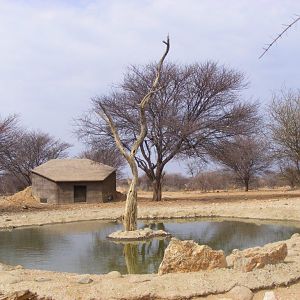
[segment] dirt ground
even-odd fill
[[[288,220],[293,222],[300,227],[300,191],[275,190],[240,192],[235,191],[208,193],[203,193],[195,191],[191,192],[165,192],[162,202],[151,202],[151,193],[147,192],[139,192],[139,209],[138,214],[139,218],[148,219],[198,217],[241,218],[263,223],[269,221],[283,223]],[[66,205],[62,206],[41,204],[31,198],[27,200],[28,193],[14,198],[0,198],[0,228],[5,229],[9,229],[21,226],[30,226],[57,223],[71,222],[85,220],[115,220],[121,217],[124,206],[124,202],[117,202],[97,204],[86,204]],[[300,299],[300,284],[299,282],[288,287],[279,287],[274,290],[279,299]],[[230,299],[223,294],[205,297],[195,298],[193,299]],[[256,300],[262,300],[265,291],[256,291],[254,298]],[[193,281],[196,276],[191,276]]]
[[[271,190],[252,190],[248,192],[234,190],[232,191],[205,192],[199,191],[189,191],[167,192],[163,192],[163,198],[162,202],[155,202],[151,201],[152,193],[147,191],[139,191],[138,195],[139,197],[139,203],[142,205],[159,206],[161,203],[174,205],[174,201],[183,204],[187,204],[192,202],[209,203],[240,202],[244,200],[266,200],[300,198],[300,190],[278,189],[273,189]],[[125,192],[123,191],[118,194],[123,194],[124,196],[119,196],[117,201],[111,203],[89,204],[54,205],[42,204],[31,195],[31,189],[30,187],[12,196],[0,197],[0,213],[28,211],[33,210],[33,211],[42,210],[55,210],[76,209],[85,208],[89,206],[101,207],[121,202],[125,199]]]

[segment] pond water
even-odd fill
[[[83,222],[18,229],[11,231],[0,231],[0,262],[15,265],[19,264],[27,268],[80,273],[105,273],[116,270],[123,274],[130,273],[155,273],[163,257],[164,251],[170,240],[154,240],[144,243],[128,244],[124,245],[115,243],[106,239],[107,235],[114,231],[121,229],[121,225],[111,222],[89,221],[91,222]],[[154,229],[163,229],[180,239],[192,239],[201,244],[206,244],[215,249],[223,249],[227,255],[233,249],[244,249],[249,247],[260,246],[270,242],[288,239],[293,233],[300,232],[300,228],[286,225],[270,224],[259,225],[237,221],[227,221],[205,220],[194,220],[166,221],[158,223],[146,224],[139,221],[139,227],[149,226]]]

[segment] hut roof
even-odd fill
[[[33,169],[31,173],[37,174],[44,177],[56,182],[60,182],[93,181],[102,181],[115,171],[114,168],[104,164],[98,163],[88,159],[53,159]]]

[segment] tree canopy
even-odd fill
[[[214,144],[221,139],[243,134],[253,130],[257,117],[257,105],[240,101],[240,93],[247,85],[244,75],[240,72],[210,61],[201,64],[181,65],[170,63],[165,64],[162,69],[159,90],[153,95],[153,99],[146,108],[146,114],[148,129],[147,135],[141,144],[135,159],[139,168],[145,172],[153,186],[153,200],[161,200],[161,187],[165,167],[173,158],[179,158],[182,153],[187,153],[191,155],[200,155],[207,152],[207,148]],[[89,143],[95,140],[109,142],[113,142],[111,133],[106,123],[102,121],[101,112],[103,104],[114,121],[119,133],[121,143],[125,149],[130,149],[139,132],[139,108],[138,104],[140,100],[150,88],[156,74],[156,64],[149,64],[144,66],[131,66],[128,70],[120,84],[116,85],[109,94],[93,98],[91,112],[80,119],[78,132],[79,136]]]

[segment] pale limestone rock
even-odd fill
[[[88,284],[94,281],[90,278],[90,277],[86,275],[87,276],[81,276],[83,277],[79,278],[77,282],[80,284]]]
[[[174,273],[178,272],[182,273],[191,272],[195,272],[203,270],[209,270],[217,268],[223,268],[227,267],[227,265],[224,253],[222,250],[213,250],[209,247],[205,245],[199,245],[191,240],[181,241],[177,239],[173,238],[172,239],[165,251],[163,260],[159,267],[158,274],[160,275],[168,273]]]
[[[52,280],[49,278],[44,277],[41,277],[33,279],[37,282],[48,282]]]
[[[6,271],[6,265],[0,263],[0,271]]]
[[[2,272],[4,273],[0,273],[0,282],[3,284],[14,284],[18,283],[22,281],[19,277],[8,273],[9,272]]]
[[[273,291],[267,291],[264,296],[263,300],[278,300],[278,298]]]
[[[252,300],[254,295],[252,291],[248,288],[244,286],[235,286],[234,288],[229,291],[228,295],[234,300]]]
[[[291,238],[291,239],[298,238],[300,237],[300,234],[298,233],[296,233],[292,235]]]
[[[144,232],[147,232],[152,233],[153,231],[151,228],[147,227],[145,227],[144,230]]]
[[[117,231],[112,233],[107,237],[110,239],[118,241],[126,241],[143,240],[153,238],[165,237],[169,237],[172,236],[168,233],[162,230],[153,230],[149,228],[143,228],[145,229],[140,229],[133,231]]]
[[[231,255],[230,255],[226,256],[226,258],[227,266],[231,268],[232,267],[233,267],[234,258],[233,257],[235,256]]]
[[[287,255],[287,247],[286,243],[276,243],[274,244],[268,244],[263,247],[259,247],[251,248],[240,251],[236,251],[227,257],[226,258],[227,263],[235,269],[240,270],[244,272],[248,272],[254,270],[252,269],[256,269],[263,268],[265,265],[272,264],[282,263]]]
[[[106,276],[112,278],[118,278],[122,277],[121,273],[117,271],[112,271],[108,273],[107,272]]]
[[[51,298],[49,297],[40,297],[35,293],[33,293],[28,290],[21,290],[23,291],[18,291],[6,294],[7,295],[0,295],[0,300],[51,300]]]

